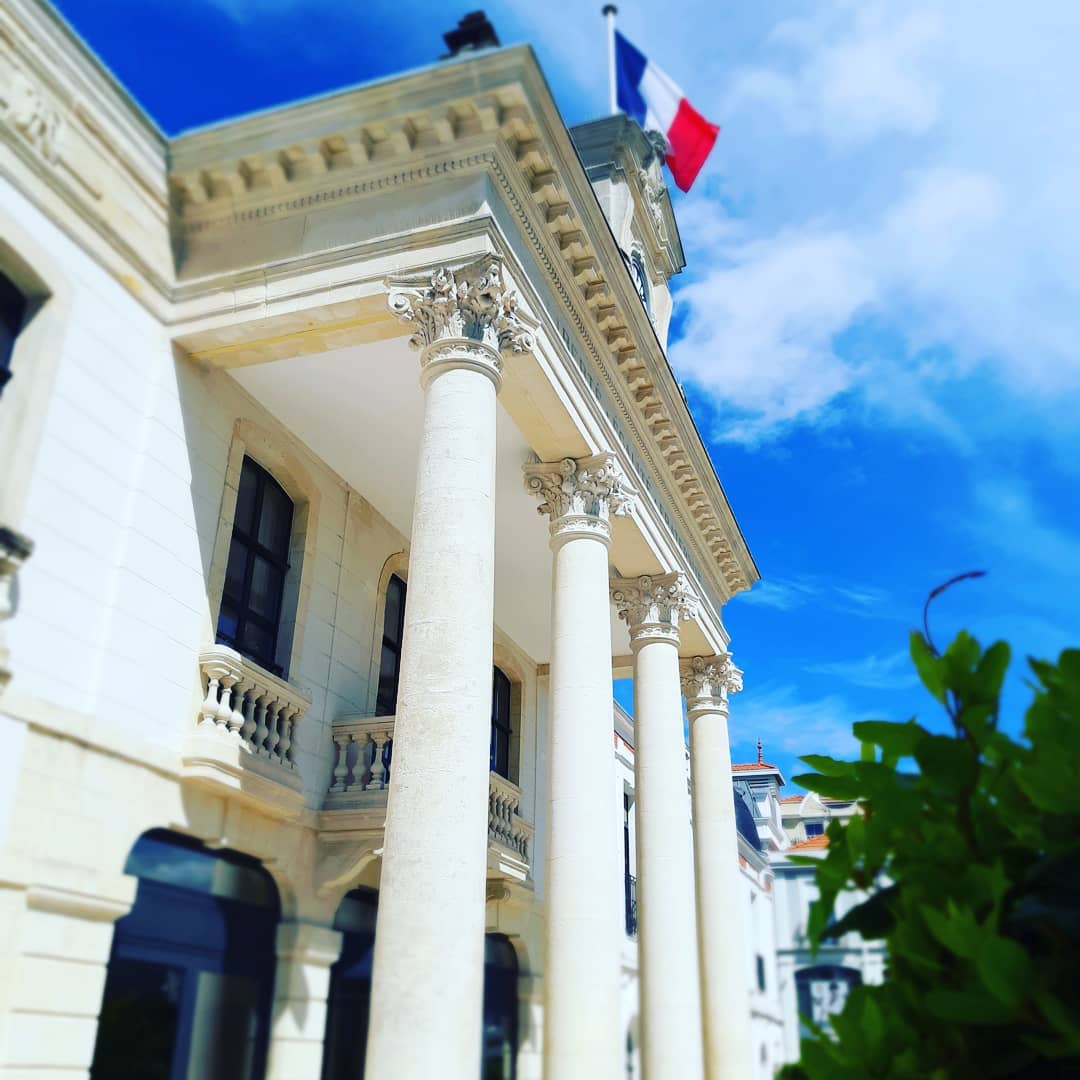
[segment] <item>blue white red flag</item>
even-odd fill
[[[665,136],[668,149],[665,159],[679,188],[688,191],[716,141],[720,128],[708,121],[689,104],[683,91],[664,73],[622,35],[615,31],[615,54],[618,106],[647,130],[656,130]]]

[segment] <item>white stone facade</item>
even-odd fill
[[[739,995],[742,938],[724,934],[725,914],[748,893],[735,864],[710,880],[707,909],[693,900],[705,850],[693,838],[683,764],[680,669],[728,660],[722,605],[758,575],[662,351],[671,304],[666,281],[683,265],[677,230],[647,139],[622,118],[567,132],[528,49],[499,50],[167,141],[43,4],[6,0],[0,7],[0,271],[26,301],[0,403],[0,523],[21,540],[0,550],[0,770],[0,1075],[15,1077],[117,1076],[103,1046],[150,971],[173,1076],[296,1078],[360,1074],[475,1078],[479,1074],[566,1080],[626,1076],[628,1041],[648,1080],[664,1080],[663,1039],[679,1024],[679,1078],[734,1076],[722,1050],[750,1017],[698,1008],[715,984]],[[636,951],[626,939],[621,811],[630,758],[612,754],[611,676],[634,673],[640,694],[634,846],[643,907]],[[180,888],[201,896],[224,941],[146,941],[184,919],[138,921]],[[240,589],[253,627],[272,593],[273,632],[260,663],[224,629]],[[262,510],[270,485],[291,508],[280,551],[263,534]],[[365,1032],[334,1028],[347,994],[369,994]],[[717,741],[693,768],[694,786],[727,784]],[[409,588],[401,635],[390,634],[390,597]],[[631,1002],[638,964],[662,991]],[[674,923],[687,939],[673,965],[661,937]],[[729,811],[709,825],[734,850]],[[624,259],[637,259],[648,286],[641,297]],[[182,959],[196,944],[211,959],[200,969]],[[170,879],[169,851],[191,880]]]

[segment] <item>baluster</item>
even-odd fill
[[[489,810],[488,829],[489,839],[497,839],[497,793],[494,787],[489,787]]]
[[[336,749],[337,755],[333,771],[332,783],[330,788],[330,792],[344,792],[347,788],[347,778],[349,774],[348,757],[349,748],[352,742],[352,736],[348,734],[335,732],[332,736]]]
[[[296,739],[301,709],[298,707],[291,712],[289,719],[289,742],[287,748],[286,763],[291,770],[296,771],[296,755],[297,743]]]
[[[268,733],[267,717],[275,701],[271,691],[266,691],[258,698],[257,724],[252,745],[254,752],[260,755],[264,755],[264,746]]]
[[[250,745],[252,735],[256,728],[255,713],[259,696],[259,690],[257,685],[252,684],[246,696],[244,704],[244,721],[238,733],[240,741],[244,744]]]
[[[200,726],[212,727],[216,725],[216,719],[219,702],[220,683],[223,672],[216,666],[209,666],[205,669],[207,677],[207,692],[200,711]]]
[[[255,688],[248,680],[238,680],[233,689],[231,708],[230,714],[227,720],[228,733],[233,739],[238,739],[240,729],[244,726],[245,718],[244,709],[246,708],[247,694]]]
[[[273,761],[278,761],[277,747],[280,740],[280,728],[287,705],[283,700],[277,699],[274,704],[273,710],[268,721],[268,732],[266,746],[266,756]]]
[[[383,758],[383,753],[388,734],[385,730],[379,730],[373,733],[372,738],[374,745],[374,753],[371,765],[371,780],[370,787],[378,789],[384,789],[387,783],[386,774],[387,772]]]
[[[222,687],[215,718],[216,725],[220,727],[227,727],[233,712],[231,704],[233,687],[237,681],[237,677],[227,673],[222,675],[221,682]]]
[[[277,753],[281,764],[285,767],[292,767],[289,755],[292,745],[293,711],[283,707],[279,719],[279,727],[281,735],[277,748]]]

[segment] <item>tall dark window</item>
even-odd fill
[[[764,957],[760,953],[756,955],[756,971],[757,983],[759,991],[765,992],[766,988],[766,973]]]
[[[27,309],[27,298],[8,277],[0,273],[0,394],[11,375],[11,361],[15,345],[15,341],[23,326]]]
[[[376,711],[376,715],[383,716],[395,715],[400,667],[406,596],[406,583],[394,574],[390,579],[387,587]]]
[[[248,457],[243,462],[223,595],[217,629],[217,641],[234,648],[268,670],[280,675],[283,668],[276,662],[277,646],[293,516],[293,505],[287,494],[268,472]]]
[[[511,725],[511,681],[497,666],[493,668],[493,678],[490,747],[490,771],[509,779]]]
[[[185,1080],[189,1076],[207,1080],[255,1080],[264,1076],[275,972],[275,941],[279,915],[279,896],[270,875],[256,861],[233,851],[208,851],[184,837],[157,830],[138,839],[124,869],[139,880],[132,910],[115,924],[90,1076],[94,1080]]]

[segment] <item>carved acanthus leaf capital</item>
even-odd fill
[[[691,619],[697,614],[699,602],[684,574],[676,572],[662,575],[631,578],[612,578],[611,595],[619,615],[628,625],[632,645],[658,637],[678,642],[678,621]]]
[[[609,517],[626,515],[632,511],[636,494],[615,456],[608,452],[580,459],[567,458],[556,462],[539,462],[526,464],[523,470],[527,489],[541,500],[538,512],[550,518],[553,534],[567,524],[587,530],[592,529],[607,535]]]
[[[506,286],[501,255],[485,254],[460,267],[439,267],[420,275],[390,277],[387,281],[389,307],[394,314],[414,327],[409,343],[414,349],[422,350],[448,339],[466,339],[484,343],[504,354],[528,352],[534,348],[533,330],[537,324],[520,310],[517,294]]]
[[[690,658],[680,662],[682,690],[691,708],[696,704],[700,707],[725,707],[728,694],[741,691],[743,687],[743,672],[735,666],[729,652],[719,656]]]

